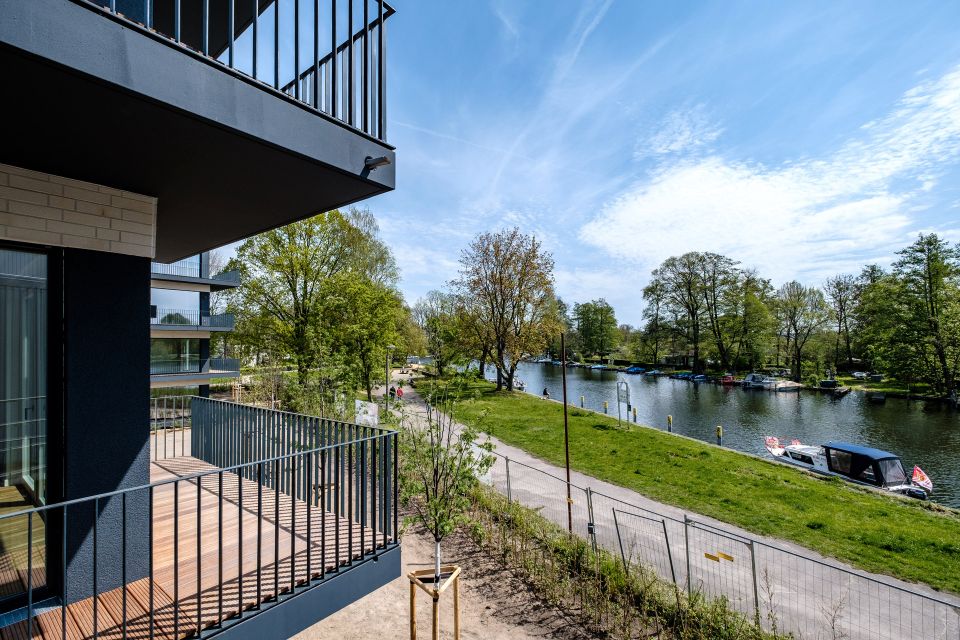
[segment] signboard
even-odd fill
[[[379,405],[373,402],[368,402],[357,399],[355,402],[355,423],[359,425],[377,427],[379,422]]]
[[[628,383],[624,381],[618,381],[617,386],[618,402],[630,405],[630,392]]]

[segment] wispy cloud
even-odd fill
[[[644,137],[638,141],[635,151],[635,158],[640,158],[686,152],[705,147],[717,139],[724,130],[709,117],[704,104],[699,104],[694,107],[673,111],[659,125],[652,135]]]
[[[635,183],[605,205],[599,215],[580,229],[580,239],[616,257],[632,260],[645,270],[670,255],[692,250],[712,250],[730,255],[776,279],[793,278],[799,273],[814,279],[838,270],[838,265],[853,264],[889,254],[896,246],[904,244],[921,225],[918,219],[924,207],[922,195],[934,187],[945,169],[960,157],[960,65],[938,79],[923,82],[906,93],[886,116],[865,124],[832,152],[821,158],[797,158],[775,166],[714,154],[690,153],[719,129],[700,126],[681,116],[679,125],[667,124],[659,147],[667,154],[647,178]]]

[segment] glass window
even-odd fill
[[[906,473],[899,459],[887,459],[878,461],[884,484],[888,486],[894,486],[907,483],[907,478]]]
[[[829,467],[831,471],[842,474],[849,475],[851,466],[852,455],[848,452],[831,449],[829,451]]]
[[[199,354],[200,338],[153,338],[151,342],[151,357],[150,374],[159,374],[195,373],[201,371],[201,364]]]
[[[0,512],[18,511],[45,504],[47,500],[46,417],[47,369],[47,258],[43,254],[0,248]],[[28,547],[28,518],[24,516],[4,520],[0,534],[0,600],[25,594],[28,558],[32,557],[35,588],[45,585],[43,570],[35,571],[45,565],[45,539],[42,517],[33,517],[33,547]]]

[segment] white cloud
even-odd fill
[[[580,238],[618,258],[630,259],[647,270],[668,256],[692,250],[710,250],[726,254],[778,281],[799,276],[815,278],[837,271],[837,264],[852,264],[852,258],[886,256],[916,231],[920,196],[934,188],[940,175],[960,154],[960,66],[941,78],[922,83],[905,94],[888,116],[868,123],[834,152],[821,159],[795,158],[776,166],[689,151],[694,150],[717,129],[700,128],[688,118],[666,128],[659,148],[670,154],[646,179],[637,182],[605,205],[598,216],[580,229]],[[679,158],[673,151],[688,151]]]
[[[660,125],[654,134],[639,141],[634,153],[637,158],[691,151],[705,146],[717,139],[724,130],[707,116],[705,106],[701,104],[688,109],[677,110],[669,114]]]

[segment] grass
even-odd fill
[[[619,430],[615,419],[571,407],[569,414],[571,463],[575,470],[626,487],[656,500],[727,522],[759,534],[792,541],[863,569],[929,585],[934,588],[960,594],[960,513],[932,503],[887,496],[853,486],[837,478],[823,478],[786,466],[648,428],[631,425]],[[521,393],[496,392],[493,384],[474,380],[465,387],[455,409],[456,419],[477,425],[495,437],[557,465],[563,465],[562,405]]]
[[[929,384],[925,383],[914,383],[909,385],[894,378],[885,378],[880,382],[871,382],[868,380],[858,380],[852,376],[841,375],[836,378],[841,385],[848,386],[855,390],[914,395],[936,397]]]

